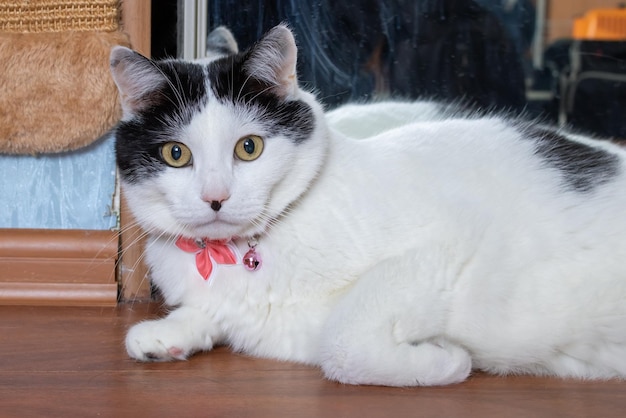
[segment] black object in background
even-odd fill
[[[373,97],[430,98],[449,100],[462,99],[464,103],[485,109],[522,109],[525,104],[524,72],[518,48],[496,14],[472,0],[363,0],[353,1],[321,0],[310,2],[253,0],[244,2],[237,0],[221,0],[209,2],[208,29],[224,24],[233,32],[241,49],[248,47],[270,28],[281,22],[287,22],[295,33],[299,48],[299,79],[302,84],[315,90],[322,101],[330,108],[348,101],[365,100]],[[162,47],[153,39],[153,53],[155,57],[173,55],[170,47]],[[166,30],[161,24],[153,24],[153,32]],[[172,3],[165,0],[154,0],[153,11],[161,3]]]

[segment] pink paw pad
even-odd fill
[[[172,347],[168,349],[169,356],[170,355],[175,358],[179,358],[184,357],[184,351],[181,349],[177,347]]]

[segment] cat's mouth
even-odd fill
[[[244,228],[241,222],[217,217],[213,220],[202,222],[195,221],[184,223],[182,235],[196,239],[203,239],[207,238],[211,240],[229,240],[235,236],[240,236]]]
[[[174,229],[178,231],[178,235],[184,236],[188,238],[198,238],[216,240],[232,239],[234,237],[240,237],[244,238],[259,234],[265,230],[267,225],[267,218],[254,212],[238,213],[231,213],[227,211],[220,211],[215,213],[194,214],[190,212],[184,213],[179,213],[178,216],[174,216],[177,225],[172,225]]]

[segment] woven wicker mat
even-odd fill
[[[109,52],[113,45],[128,45],[128,39],[119,29],[119,5],[117,0],[1,0],[0,5],[0,60],[2,67],[0,74],[0,153],[33,154],[67,151],[88,145],[99,138],[114,126],[121,114],[117,98],[117,90],[109,74]]]

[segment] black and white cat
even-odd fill
[[[144,253],[155,284],[173,310],[165,318],[140,323],[130,328],[125,343],[130,356],[141,361],[185,359],[188,355],[224,344],[247,354],[321,366],[327,378],[347,383],[402,386],[451,384],[465,380],[473,368],[500,374],[522,373],[591,379],[626,378],[626,152],[615,145],[504,117],[427,117],[428,121],[407,123],[421,116],[403,118],[383,128],[385,116],[397,115],[393,104],[346,108],[327,116],[313,95],[299,88],[295,72],[297,51],[291,31],[283,25],[273,28],[249,50],[200,64],[171,60],[153,62],[128,49],[116,46],[111,55],[112,73],[121,93],[124,115],[116,131],[118,163],[129,206],[150,237]],[[361,130],[375,115],[381,118],[377,137]],[[327,118],[343,131],[364,139],[351,138],[329,125]]]

